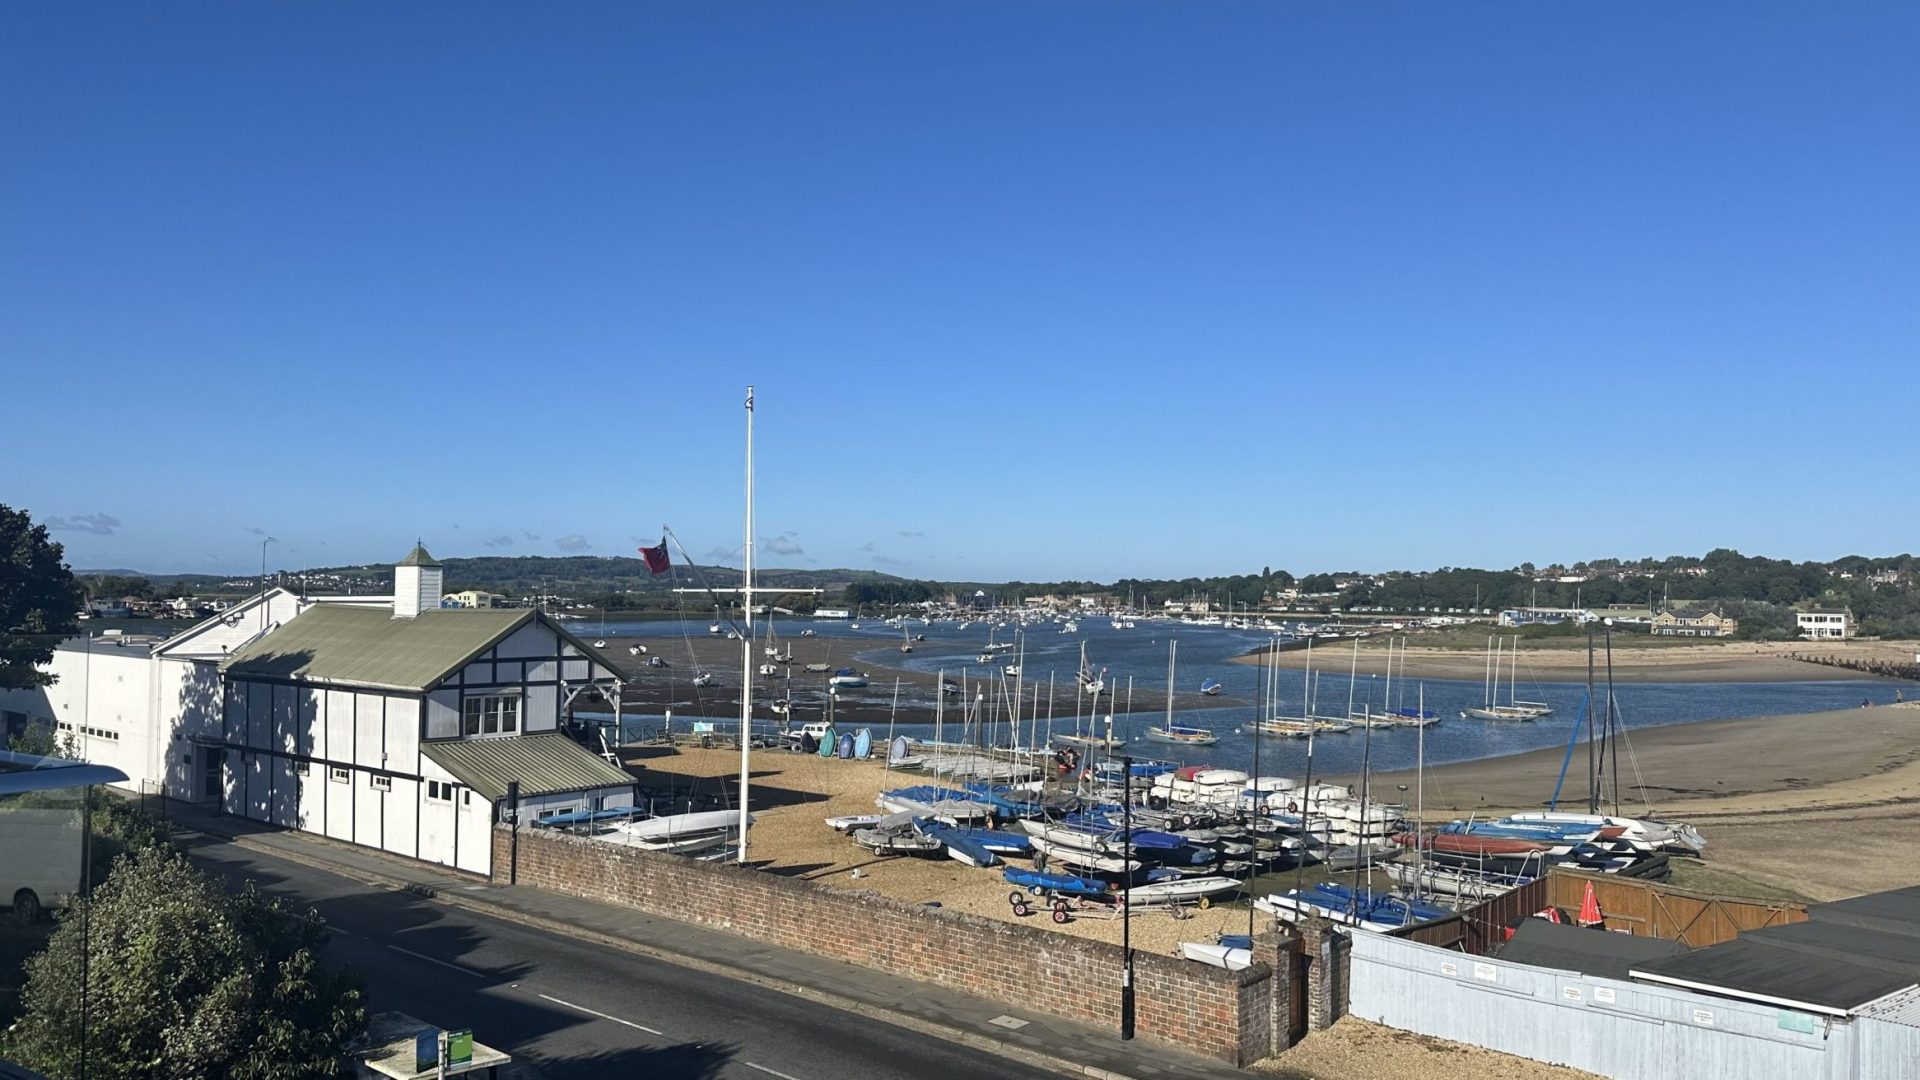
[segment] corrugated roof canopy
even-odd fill
[[[531,609],[432,609],[411,618],[395,618],[389,609],[321,605],[308,610],[281,627],[238,650],[222,664],[222,671],[230,675],[268,677],[416,692],[427,690],[523,623],[537,617]]]
[[[1557,923],[1543,918],[1528,918],[1521,921],[1513,935],[1496,955],[1500,960],[1623,980],[1634,967],[1686,952],[1688,948],[1676,941],[1634,936]]]
[[[421,744],[422,753],[471,789],[494,801],[504,797],[509,781],[518,781],[522,797],[630,785],[634,777],[586,750],[558,732],[487,739],[431,741]]]

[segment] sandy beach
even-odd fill
[[[750,794],[756,817],[748,846],[751,860],[771,872],[804,877],[851,889],[870,889],[914,904],[937,903],[947,908],[1115,943],[1120,942],[1121,923],[1089,916],[1058,926],[1043,913],[1020,919],[1013,916],[1000,870],[971,868],[946,857],[876,857],[824,824],[824,817],[876,813],[873,797],[882,789],[929,781],[919,772],[888,773],[880,762],[839,760],[775,750],[754,752]],[[740,756],[733,750],[627,748],[627,763],[641,766],[640,783],[685,790],[693,780],[701,781],[700,790],[734,792]],[[1177,920],[1160,910],[1136,915],[1131,936],[1137,949],[1174,954],[1180,941],[1209,940],[1215,931],[1247,933],[1248,908],[1243,904],[1190,911],[1191,918]]]
[[[1810,899],[1829,899],[1920,883],[1920,865],[1911,858],[1912,839],[1920,828],[1920,705],[1913,702],[1805,715],[1736,719],[1639,729],[1619,746],[1620,813],[1689,821],[1699,826],[1709,839],[1708,862],[1715,871]],[[1556,748],[1431,768],[1424,777],[1425,804],[1431,820],[1545,807],[1565,752]],[[1588,754],[1585,742],[1576,744],[1562,807],[1584,810]],[[1412,797],[1417,779],[1409,772],[1376,775],[1373,790],[1398,797],[1401,783]],[[1609,800],[1614,786],[1610,777],[1604,785]]]
[[[1629,645],[1617,637],[1612,657],[1615,682],[1768,682],[1858,679],[1872,677],[1863,672],[1793,659],[1793,653],[1850,660],[1912,663],[1920,648],[1915,642],[1734,642],[1703,644],[1671,639],[1656,641],[1636,636]],[[1477,649],[1422,647],[1419,634],[1413,634],[1404,653],[1396,646],[1394,657],[1395,676],[1476,681],[1486,677],[1487,656]],[[1562,638],[1523,643],[1518,657],[1519,682],[1580,682],[1587,678],[1587,657],[1584,638]],[[1316,669],[1346,672],[1354,662],[1352,642],[1332,642],[1312,650]],[[1358,654],[1359,673],[1377,675],[1386,672],[1385,638],[1361,641]],[[1277,665],[1286,670],[1300,670],[1308,662],[1305,649],[1280,652]],[[1255,665],[1265,662],[1264,650],[1237,658],[1236,662]],[[1604,658],[1597,670],[1604,677]]]
[[[1687,820],[1702,828],[1711,845],[1696,877],[1725,891],[1825,899],[1920,883],[1920,864],[1910,859],[1911,839],[1920,828],[1920,707],[1911,703],[1797,716],[1740,719],[1641,729],[1619,748],[1621,813]],[[879,762],[841,761],[768,749],[753,758],[754,861],[769,870],[1013,921],[1001,875],[942,858],[877,858],[824,825],[827,816],[873,813],[873,796],[885,787],[923,781],[917,773],[888,773]],[[1550,795],[1563,751],[1554,749],[1429,769],[1423,782],[1428,820],[1542,807]],[[735,798],[736,751],[629,746],[626,760],[641,768],[642,783],[667,805],[693,791]],[[1158,911],[1136,921],[1133,938],[1143,948],[1172,954],[1181,940],[1203,940],[1216,931],[1246,932],[1246,907],[1239,903],[1217,906],[1180,921]],[[1025,922],[1066,933],[1117,942],[1120,924],[1087,916],[1058,927],[1034,915]],[[1578,743],[1563,805],[1579,810],[1585,803],[1586,748]],[[1416,781],[1411,772],[1376,775],[1373,790],[1412,799]]]

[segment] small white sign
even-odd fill
[[[1692,1019],[1694,1023],[1703,1026],[1714,1026],[1714,1014],[1712,1011],[1703,1009],[1696,1009],[1692,1011]]]
[[[1561,992],[1561,996],[1566,1000],[1576,1002],[1583,1001],[1583,995],[1582,990],[1579,986],[1563,985]]]
[[[1478,980],[1492,982],[1497,982],[1498,969],[1493,965],[1476,961],[1473,966],[1473,977]]]
[[[1594,1002],[1611,1004],[1616,1002],[1616,991],[1610,987],[1594,987],[1593,993]]]
[[[1449,977],[1458,977],[1458,966],[1454,963],[1449,961],[1447,962],[1442,962],[1440,969],[1442,974]]]

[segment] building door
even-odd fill
[[[201,750],[203,775],[202,798],[214,800],[217,804],[222,801],[224,793],[223,765],[225,758],[225,751],[204,746]]]

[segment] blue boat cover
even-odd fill
[[[1047,891],[1068,893],[1076,895],[1095,896],[1109,895],[1113,890],[1106,883],[1096,880],[1061,874],[1053,874],[1011,867],[1007,867],[1003,874],[1004,880],[1011,884],[1025,888],[1037,887]]]

